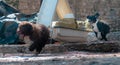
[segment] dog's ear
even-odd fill
[[[31,23],[25,22],[21,22],[19,25],[18,29],[21,34],[27,35],[31,35],[33,32],[33,27]]]
[[[97,19],[100,15],[98,12],[94,14],[95,18]]]
[[[90,19],[90,16],[88,14],[87,19]]]
[[[91,15],[92,16],[87,16],[88,22],[95,23],[97,19],[96,17]]]

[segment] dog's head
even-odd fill
[[[17,32],[19,35],[28,36],[32,34],[33,32],[33,28],[32,23],[26,22],[21,22],[18,27]]]
[[[97,20],[99,16],[99,13],[95,13],[97,14],[87,16],[87,21],[90,23],[95,23]]]

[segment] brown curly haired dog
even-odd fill
[[[19,39],[23,40],[25,42],[27,47],[28,47],[29,51],[36,51],[35,54],[37,55],[41,52],[42,48],[46,45],[44,44],[47,44],[49,40],[49,31],[47,27],[41,24],[36,24],[28,22],[21,22],[18,27],[17,32],[19,36]]]

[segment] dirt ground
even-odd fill
[[[50,54],[46,53],[48,54],[39,54],[39,56],[35,57],[30,54],[12,54],[12,57],[11,54],[7,54],[3,57],[0,57],[0,65],[119,65],[120,57],[120,53],[94,53],[79,51],[72,51],[70,52],[66,52],[59,54],[61,53],[57,54],[58,53]]]
[[[40,54],[37,56],[33,56],[33,54],[29,53],[30,52],[26,53],[24,52],[26,48],[25,48],[23,44],[22,46],[16,45],[5,45],[0,46],[0,65],[120,65],[119,63],[120,59],[120,44],[119,46],[120,42],[118,41],[110,41],[108,42],[91,42],[91,44],[86,44],[88,43],[83,44],[77,43],[72,43],[58,44],[54,44],[46,45],[44,49],[42,50],[41,54]]]

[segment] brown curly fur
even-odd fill
[[[29,49],[29,51],[34,51],[34,50],[38,53],[40,53],[42,49],[45,45],[46,44],[48,43],[49,39],[49,31],[47,27],[41,24],[35,24],[28,22],[21,22],[18,27],[17,32],[19,36],[20,39],[24,40],[24,41],[27,45],[28,43]],[[31,43],[31,45],[29,42],[25,42],[27,40],[23,38],[28,37],[30,38],[28,38]],[[34,42],[31,42],[32,41]]]

